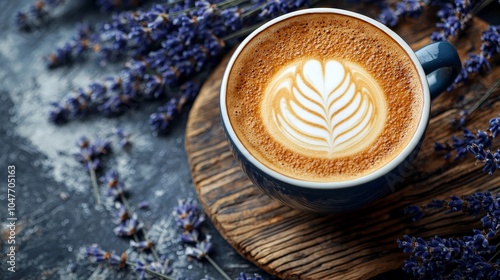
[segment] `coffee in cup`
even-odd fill
[[[333,13],[306,13],[295,15],[268,27],[248,41],[236,57],[228,75],[226,92],[227,114],[237,137],[253,157],[270,169],[284,176],[300,180],[318,182],[338,182],[356,179],[376,171],[394,159],[411,141],[420,122],[423,109],[423,88],[421,78],[415,65],[405,49],[389,35],[371,24],[356,17]]]

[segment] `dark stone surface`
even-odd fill
[[[211,279],[222,279],[207,261],[191,260],[184,255],[184,246],[177,241],[181,231],[176,226],[171,213],[179,198],[196,198],[190,174],[184,147],[184,136],[187,114],[182,115],[169,135],[163,137],[153,136],[147,124],[148,116],[160,103],[147,104],[116,118],[93,117],[61,126],[52,125],[46,118],[50,102],[61,100],[70,90],[110,74],[119,69],[119,64],[99,67],[94,59],[76,63],[72,66],[47,71],[42,58],[71,37],[74,33],[76,24],[82,21],[97,22],[106,18],[91,1],[68,1],[68,5],[56,11],[54,18],[45,26],[31,33],[20,33],[13,24],[14,12],[34,1],[0,1],[0,177],[2,181],[0,191],[2,234],[1,279],[137,279],[139,275],[128,269],[118,270],[105,265],[92,264],[81,252],[81,248],[96,243],[106,250],[118,253],[128,250],[131,258],[137,257],[129,248],[129,240],[116,237],[113,232],[112,202],[106,200],[102,209],[96,209],[91,189],[90,177],[72,155],[77,151],[75,142],[82,134],[91,138],[108,137],[114,141],[114,150],[104,163],[105,169],[116,168],[129,191],[129,200],[148,230],[151,239],[157,242],[158,251],[167,256],[173,269],[172,276],[199,279],[207,276]],[[257,273],[270,277],[241,257],[225,242],[208,220],[203,230],[213,236],[214,251],[211,255],[233,279],[243,270],[249,274]],[[7,272],[6,254],[9,246],[6,239],[9,233],[7,226],[7,168],[10,164],[16,167],[15,208],[16,226],[16,272]],[[124,151],[116,143],[113,129],[118,126],[133,134],[131,150]],[[149,210],[138,210],[137,204],[146,199],[150,205]],[[67,269],[70,263],[75,265],[74,274]]]

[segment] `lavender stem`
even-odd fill
[[[204,256],[211,264],[219,273],[219,274],[227,280],[232,280],[224,271],[208,254]]]
[[[170,280],[175,280],[175,279],[163,274],[157,272],[149,269],[147,268],[143,269],[148,273],[152,275],[156,276],[163,279]],[[130,266],[135,267],[136,265],[137,264],[127,261],[126,264]]]
[[[120,199],[121,198],[123,204],[129,213],[130,211],[131,213],[131,208],[129,203],[126,197],[122,192],[120,195]],[[155,260],[155,261],[159,262],[161,260],[153,246],[152,248],[150,248],[152,254]],[[134,233],[133,237],[136,242],[139,242],[139,239],[136,233]],[[143,226],[142,230],[145,238],[147,236],[147,232],[145,228]]]
[[[95,198],[96,206],[100,206],[100,197],[99,192],[98,185],[94,168],[93,168],[89,166],[89,171],[93,188],[93,190]]]
[[[488,99],[491,94],[500,86],[500,79],[496,81],[476,103],[468,110],[468,114],[470,114],[480,106],[484,101]]]

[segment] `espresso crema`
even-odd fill
[[[260,33],[249,42],[237,57],[229,74],[226,97],[229,119],[240,141],[255,158],[278,173],[297,179],[321,182],[350,180],[364,176],[388,163],[406,147],[416,130],[422,113],[423,91],[417,70],[403,48],[389,36],[377,28],[361,20],[344,15],[322,13],[298,15],[280,22]]]

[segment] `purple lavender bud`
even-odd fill
[[[378,20],[379,21],[385,25],[392,27],[396,25],[398,23],[399,19],[399,15],[394,12],[396,11],[394,11],[388,7],[384,7],[379,15]]]
[[[494,56],[496,54],[500,53],[500,25],[496,26],[490,25],[487,30],[483,32],[481,39],[482,40],[481,51],[485,57],[489,58]]]
[[[411,237],[407,235],[404,235],[402,240],[397,239],[398,247],[402,249],[404,253],[408,253],[412,252],[413,248],[413,241]]]
[[[139,231],[142,229],[142,225],[143,224],[139,223],[137,215],[134,213],[131,218],[128,219],[121,223],[113,230],[115,234],[116,235],[122,237],[129,237],[133,236]]]
[[[158,112],[150,115],[149,123],[152,130],[165,133],[169,131],[170,127],[170,121],[174,118],[178,111],[178,107],[180,99],[178,98],[172,98],[166,103],[162,106],[158,108]]]
[[[137,242],[133,240],[131,240],[130,243],[130,247],[134,249],[137,249],[142,251],[147,250],[149,250],[154,247],[154,243],[153,242],[148,240]]]
[[[98,82],[92,82],[88,87],[91,93],[91,99],[92,101],[96,101],[98,102],[104,99],[107,91],[105,84]]]
[[[113,214],[113,215],[116,219],[118,223],[120,223],[124,222],[130,218],[130,215],[126,207],[122,204],[118,202],[115,202],[115,206],[116,210]]]
[[[121,260],[120,256],[119,256],[115,254],[110,254],[108,261],[109,263],[110,264],[114,266],[119,266],[121,262]]]
[[[457,35],[459,30],[461,30],[461,23],[459,19],[455,16],[451,16],[449,17],[448,17],[442,22],[436,24],[436,27],[440,29],[443,34],[444,38],[448,38],[450,36],[455,36]]]
[[[163,265],[159,262],[150,262],[149,265],[149,269],[156,272],[163,273],[164,273],[165,270]]]
[[[15,23],[18,28],[23,31],[28,31],[32,28],[30,28],[30,24],[28,20],[28,16],[25,12],[19,11],[17,11],[15,17]]]
[[[70,113],[68,108],[65,106],[57,102],[51,102],[50,104],[52,108],[49,112],[49,120],[54,123],[57,124],[62,124],[68,122]]]
[[[204,213],[199,210],[197,204],[192,200],[179,200],[178,205],[175,209],[176,215],[176,222],[178,226],[188,231],[191,231],[195,229],[199,228],[206,218]]]
[[[162,76],[158,75],[145,74],[144,77],[145,83],[145,87],[144,92],[146,99],[155,100],[156,100],[163,96],[165,92],[164,87],[165,85],[164,80]]]
[[[407,207],[403,211],[405,215],[409,215],[412,219],[412,221],[416,221],[422,218],[424,215],[425,214],[422,208],[422,207],[417,206],[413,205],[411,205]]]
[[[486,160],[487,156],[487,154],[482,144],[474,144],[470,146],[469,145],[468,150],[477,160],[482,161]]]
[[[484,166],[482,171],[490,175],[491,175],[495,172],[498,167],[499,169],[499,163],[498,159],[495,159],[495,155],[488,151],[486,154],[486,158],[483,161]],[[499,152],[495,153],[498,154],[498,153]]]
[[[434,151],[442,151],[447,150],[447,146],[445,144],[437,142],[435,142],[434,145]]]
[[[483,55],[471,54],[470,54],[468,59],[465,60],[464,67],[466,69],[468,73],[488,73],[490,70],[490,65],[489,63]]]
[[[222,20],[227,26],[230,32],[231,31],[235,31],[241,29],[243,26],[243,24],[241,16],[241,9],[238,7],[233,7],[231,8],[225,9],[221,11],[221,14]]]
[[[199,92],[200,88],[200,84],[198,83],[190,82],[188,81],[181,86],[180,89],[182,93],[182,98],[183,96],[186,100],[186,102],[190,102],[194,101]]]
[[[77,34],[70,39],[70,40],[63,44],[63,46],[58,48],[47,57],[46,59],[47,67],[52,68],[58,67],[63,65],[67,65],[74,61],[79,57],[87,50],[91,47],[91,41],[90,39],[93,35],[93,31],[89,24],[84,23],[77,26]]]
[[[442,41],[446,41],[447,39],[445,35],[441,32],[433,32],[430,37],[433,42]]]
[[[95,148],[96,156],[100,156],[105,155],[111,152],[111,142],[110,140],[100,139],[96,139],[93,144]]]
[[[181,242],[186,243],[196,243],[200,241],[199,239],[200,235],[198,230],[194,229],[191,231],[185,231],[181,234],[180,239]]]
[[[451,199],[452,200],[447,203],[449,208],[448,212],[454,212],[461,211],[464,205],[464,201],[462,199],[455,195],[450,196]]]
[[[490,119],[489,123],[489,127],[488,129],[492,135],[493,138],[497,138],[496,137],[500,132],[500,117],[496,117],[498,118],[494,118]]]
[[[96,244],[91,245],[93,246],[87,247],[85,249],[85,254],[90,257],[95,262],[103,262],[109,259],[109,253],[99,248],[100,247]]]
[[[114,132],[117,136],[121,147],[124,148],[131,146],[130,140],[131,134],[125,131],[123,128],[118,127],[114,129]]]
[[[148,209],[149,207],[149,202],[145,200],[143,201],[142,201],[138,204],[138,208],[141,209]]]
[[[202,259],[206,257],[210,251],[212,247],[212,245],[210,242],[211,236],[207,235],[205,240],[200,242],[196,244],[196,247],[187,247],[185,253],[189,256],[195,257],[199,259]]]
[[[478,130],[477,133],[477,139],[475,140],[475,144],[482,145],[487,148],[491,147],[492,144],[491,139],[487,132],[486,131]]]
[[[418,18],[420,15],[422,10],[422,6],[424,5],[423,1],[415,0],[403,0],[400,2],[396,3],[395,9],[395,13],[398,15],[407,17]]]

